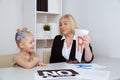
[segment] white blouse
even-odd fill
[[[62,50],[62,54],[65,59],[69,60],[69,56],[70,56],[71,49],[73,42],[72,40],[72,42],[69,48],[67,48],[67,45],[65,41],[64,40],[64,44]],[[61,40],[65,39],[65,36],[63,36]],[[75,37],[73,37],[73,41],[74,39],[75,41]]]

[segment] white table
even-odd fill
[[[71,68],[69,64],[63,63],[56,63],[54,64],[48,64],[47,66],[41,67],[36,67],[32,69],[26,69],[18,67],[3,68],[0,68],[0,80],[34,80],[34,76],[33,74],[38,70],[44,70],[59,69],[68,69],[66,68],[76,69],[72,67]],[[105,66],[107,67],[100,70],[102,71],[105,70],[110,71],[110,73],[109,80],[120,80],[120,68],[119,70],[120,64],[120,59],[106,58],[108,59],[94,59],[93,63],[94,63]],[[60,80],[59,78],[58,80]],[[72,80],[71,78],[70,80]],[[78,78],[77,80],[79,80]]]
[[[101,59],[96,59],[92,62],[95,63],[106,66],[106,68],[104,70],[107,70],[110,71],[110,76],[109,76],[109,80],[120,80],[120,58],[106,58],[106,59],[105,58],[101,58]],[[103,69],[102,70],[103,70]]]

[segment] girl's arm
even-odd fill
[[[16,60],[16,64],[24,68],[28,69],[32,68],[37,65],[38,61],[39,63],[39,58],[37,57],[32,57],[34,58],[29,61],[23,60],[25,59],[20,58]]]
[[[45,66],[47,65],[39,61],[38,66]]]

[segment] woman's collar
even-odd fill
[[[64,34],[61,39],[62,40],[66,39],[65,38]],[[73,36],[73,40],[76,40],[75,35]]]

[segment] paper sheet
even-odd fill
[[[74,68],[77,68],[80,74],[82,79],[96,80],[109,80],[110,71],[102,70],[100,70],[108,67],[101,65],[93,63],[91,64],[72,64],[76,67]]]
[[[76,55],[75,56],[78,61],[81,62],[82,53],[84,48],[83,37],[84,35],[88,35],[89,31],[84,29],[75,29],[75,33],[76,41]]]
[[[85,79],[96,80],[109,80],[110,71],[106,71],[94,70],[88,70],[86,71],[85,69],[83,72],[82,70],[81,77],[81,78]]]

